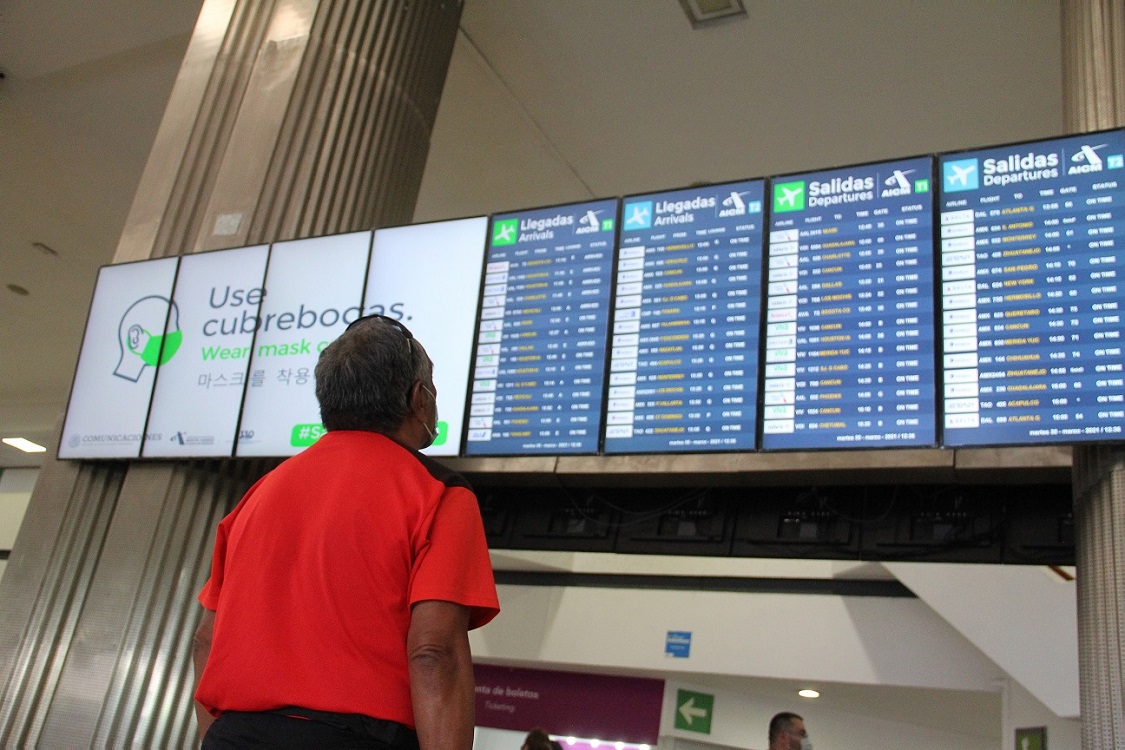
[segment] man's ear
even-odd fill
[[[424,421],[426,415],[428,395],[422,381],[416,381],[412,386],[410,390],[410,407],[411,411],[415,416]]]

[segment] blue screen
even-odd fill
[[[953,446],[1062,443],[1120,438],[1125,420],[1125,379],[1121,324],[1123,247],[1115,243],[1125,234],[1125,132],[1116,131],[947,155],[940,157],[941,290],[944,445]]]
[[[765,450],[924,446],[936,442],[935,355],[933,312],[933,216],[932,159],[925,157],[773,179],[767,267],[762,446]]]
[[[624,202],[616,282],[605,440],[605,452],[669,452],[755,449],[764,181],[755,181],[703,187],[628,198]]]
[[[465,454],[471,455],[596,453],[600,430],[618,200],[611,199],[581,204],[495,215],[490,228],[479,328],[474,348],[474,366]]]

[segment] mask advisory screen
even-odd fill
[[[170,298],[179,258],[166,259],[104,267],[100,270],[80,354],[58,455],[62,458],[134,458],[140,455],[156,370],[162,364],[184,355],[180,352],[183,339],[178,323],[179,311]],[[162,434],[152,434],[152,439],[158,441],[166,437]]]

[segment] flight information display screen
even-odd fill
[[[624,200],[615,295],[605,440],[605,452],[669,452],[755,449],[764,185],[760,180],[631,197]]]
[[[316,395],[314,373],[320,353],[363,313],[361,306],[372,235],[370,231],[273,243],[271,247],[257,317],[252,322],[254,337],[235,452],[237,456],[293,456],[312,444],[325,432]]]
[[[1125,246],[1116,243],[1125,236],[1125,131],[1114,131],[941,156],[940,160],[941,290],[944,444],[950,446],[993,445],[1119,440],[1125,423],[1125,379],[1121,317]]]
[[[465,455],[596,453],[600,430],[618,200],[611,199],[493,216],[490,230],[477,338],[473,348],[474,364]]]
[[[473,337],[488,221],[487,216],[380,229],[375,231],[365,297],[364,314],[379,313],[400,319],[424,347],[434,365],[432,374],[438,402],[437,433],[431,446],[422,451],[428,455],[457,455],[461,445]]]
[[[168,436],[145,430],[156,371],[178,355],[184,338],[179,327],[179,311],[171,296],[180,258],[171,258],[103,267],[99,272],[69,402],[58,455],[62,459],[133,458],[139,457],[143,439],[159,442]]]
[[[257,317],[263,294],[263,281],[268,255],[268,244],[249,247],[185,255],[181,259],[172,298],[178,316],[170,316],[164,339],[169,340],[180,330],[181,351],[158,368],[146,433],[163,435],[161,440],[145,439],[142,456],[174,458],[232,455]]]
[[[772,199],[767,267],[762,448],[766,450],[928,446],[936,442],[932,159],[924,157],[772,179]]]

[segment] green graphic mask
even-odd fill
[[[147,366],[158,366],[167,363],[176,353],[182,342],[182,332],[178,330],[162,336],[149,335],[143,350],[139,351],[130,346],[131,351],[138,355]]]
[[[147,368],[164,365],[176,354],[184,340],[179,324],[179,313],[177,305],[169,299],[156,295],[150,295],[137,300],[125,310],[118,325],[117,337],[121,355],[112,374],[134,383],[138,382]],[[168,331],[162,334],[154,334],[153,331]]]

